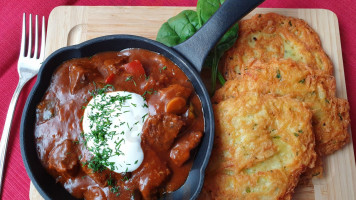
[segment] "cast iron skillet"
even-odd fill
[[[37,155],[34,135],[34,131],[36,115],[36,106],[39,104],[50,84],[52,76],[57,67],[65,61],[75,58],[88,57],[100,52],[111,51],[119,51],[129,48],[139,48],[148,50],[159,53],[173,61],[185,73],[192,83],[201,101],[204,115],[205,131],[204,136],[198,149],[192,168],[184,185],[176,191],[165,195],[165,199],[195,199],[199,194],[204,181],[204,172],[210,156],[213,144],[214,132],[214,117],[209,95],[200,78],[198,72],[200,72],[205,58],[211,49],[227,29],[265,0],[227,0],[210,20],[193,36],[185,42],[174,47],[170,48],[162,44],[152,40],[141,37],[129,35],[114,35],[101,37],[87,41],[78,45],[66,47],[58,50],[49,56],[43,63],[38,75],[37,80],[27,100],[22,117],[20,135],[21,151],[26,170],[36,188],[45,199],[74,199],[60,184],[56,184],[54,178],[50,176],[42,166]]]

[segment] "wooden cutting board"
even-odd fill
[[[46,55],[48,55],[59,48],[80,43],[86,40],[101,36],[113,34],[132,34],[154,39],[162,23],[171,17],[186,9],[195,9],[193,7],[116,7],[60,6],[55,8],[51,13],[49,18],[48,25]],[[297,200],[325,200],[329,199],[342,200],[351,200],[356,199],[356,172],[354,152],[352,142],[342,149],[338,151],[324,160],[325,174],[323,178],[318,179],[314,179],[310,185],[298,187],[293,198]],[[261,13],[274,12],[285,15],[304,19],[319,35],[324,49],[331,59],[334,65],[334,73],[337,84],[337,96],[341,98],[347,98],[339,31],[337,16],[332,11],[321,9],[281,9],[257,8],[245,18],[248,18],[257,13]],[[31,183],[30,192],[30,200],[36,200],[43,199]]]

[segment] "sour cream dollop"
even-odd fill
[[[141,95],[134,93],[123,91],[116,91],[98,94],[90,100],[85,109],[82,124],[87,147],[92,154],[99,157],[102,164],[108,168],[118,173],[131,172],[137,169],[142,163],[144,156],[141,146],[141,135],[144,122],[148,115],[148,107],[146,102]]]

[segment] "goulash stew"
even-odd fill
[[[100,53],[88,58],[73,59],[62,64],[53,75],[51,84],[42,101],[37,107],[37,115],[35,132],[38,156],[46,170],[75,197],[89,199],[155,199],[164,194],[178,189],[185,182],[192,164],[192,156],[203,135],[204,123],[201,103],[191,83],[184,73],[171,61],[163,56],[143,49],[130,49],[119,52],[110,52]]]

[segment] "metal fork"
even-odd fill
[[[26,31],[26,16],[24,12],[23,16],[22,33],[21,46],[19,58],[18,63],[18,67],[19,81],[12,98],[9,107],[5,122],[0,144],[0,192],[1,194],[3,171],[4,173],[4,166],[9,135],[12,121],[17,101],[20,93],[24,85],[32,78],[37,74],[44,59],[45,43],[45,33],[46,35],[45,26],[45,17],[42,18],[42,23],[41,44],[40,55],[38,58],[38,17],[36,14],[35,21],[35,35],[34,52],[31,58],[32,52],[32,16],[30,13],[29,20],[29,29],[28,38],[27,53],[25,56]]]

